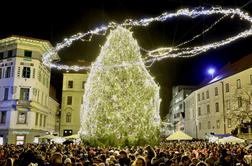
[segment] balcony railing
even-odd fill
[[[27,100],[17,100],[16,105],[23,108],[30,108],[31,107],[31,103],[30,105],[31,101]]]

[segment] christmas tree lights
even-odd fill
[[[92,65],[89,76],[85,85],[84,103],[81,112],[82,117],[81,126],[79,133],[82,138],[97,145],[108,145],[147,144],[154,144],[158,142],[159,136],[159,123],[160,125],[159,110],[160,101],[159,94],[159,88],[147,70],[140,54],[140,49],[136,40],[132,38],[132,33],[128,30],[119,26],[110,33],[105,44],[102,48],[100,54]]]

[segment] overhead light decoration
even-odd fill
[[[174,18],[181,16],[186,16],[191,18],[195,18],[201,16],[220,15],[224,15],[221,18],[200,34],[195,36],[190,40],[176,46],[172,47],[168,47],[158,48],[153,50],[147,51],[146,56],[145,63],[151,63],[162,60],[167,58],[184,57],[192,57],[207,51],[211,49],[215,49],[230,43],[234,41],[252,35],[252,29],[251,27],[248,29],[238,33],[237,35],[230,37],[224,39],[219,41],[193,47],[181,47],[191,41],[206,33],[214,26],[219,22],[225,18],[229,18],[232,19],[235,15],[242,20],[246,21],[252,25],[252,18],[246,13],[237,8],[237,9],[230,8],[226,9],[219,7],[215,7],[208,9],[204,9],[203,7],[191,10],[187,8],[185,9],[181,9],[174,13],[170,13],[166,12],[156,17],[145,18],[138,20],[127,19],[123,23],[119,24],[112,22],[105,26],[98,27],[93,30],[83,33],[78,33],[68,38],[64,39],[64,41],[58,44],[48,52],[44,54],[42,60],[44,64],[51,68],[55,68],[61,70],[72,70],[76,71],[83,70],[89,70],[91,66],[79,66],[75,65],[73,66],[63,65],[52,63],[53,56],[60,50],[71,45],[75,41],[79,40],[86,41],[92,41],[93,35],[105,35],[109,29],[114,29],[118,26],[124,27],[126,28],[130,27],[143,26],[141,27],[147,26],[154,22],[163,22],[168,20]],[[110,68],[111,67],[117,64],[111,64]]]
[[[136,40],[132,37],[132,33],[128,30],[119,26],[116,29],[111,31],[104,46],[101,49],[100,54],[92,65],[89,76],[85,85],[85,91],[83,99],[83,107],[81,111],[81,126],[79,134],[83,140],[88,140],[89,143],[96,145],[116,146],[123,145],[134,145],[157,144],[159,140],[159,127],[160,123],[159,110],[160,101],[159,92],[159,88],[147,70],[145,65],[141,57],[140,49]]]

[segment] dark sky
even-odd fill
[[[78,32],[85,32],[98,26],[114,21],[119,23],[128,18],[138,19],[158,15],[165,11],[170,12],[174,12],[179,9],[188,7],[190,8],[202,6],[208,7],[217,5],[219,6],[241,8],[252,16],[252,2],[249,0],[220,0],[216,1],[190,0],[113,0],[109,0],[109,3],[104,0],[99,1],[95,0],[75,1],[74,0],[66,2],[54,1],[39,0],[31,2],[27,1],[13,1],[5,3],[0,10],[1,19],[0,34],[0,38],[4,38],[13,34],[49,40],[54,46],[65,38]],[[168,112],[171,90],[171,86],[182,84],[194,85],[198,84],[210,76],[206,75],[206,70],[208,66],[213,66],[219,69],[225,64],[236,60],[252,52],[252,48],[249,43],[252,43],[252,37],[240,40],[216,50],[209,51],[194,58],[186,59],[168,59],[154,64],[150,69],[151,73],[161,87],[161,96],[162,100],[161,107],[161,116]],[[155,23],[146,28],[132,28],[135,37],[138,41],[140,46],[149,50],[157,48],[161,46],[174,46],[193,37],[208,27],[217,20],[221,16],[213,16],[209,17],[202,17],[194,19],[190,19],[185,17],[179,17],[168,21],[164,23]],[[91,43],[75,42],[71,47],[63,49],[59,53],[63,63],[68,64],[78,64],[80,60],[89,64],[95,60],[99,53],[100,47],[105,42],[104,37],[95,37]],[[235,18],[232,20],[225,20],[218,24],[211,32],[204,35],[190,45],[200,45],[205,44],[211,41],[217,41],[231,35],[233,35],[247,28],[247,24]],[[60,78],[59,73],[54,71],[53,76],[54,80]],[[61,84],[54,81],[53,84]],[[59,91],[61,87],[57,86]]]

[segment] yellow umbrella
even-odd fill
[[[43,139],[43,138],[46,139],[51,139],[60,138],[58,136],[50,135],[43,135],[45,136],[41,136],[38,138]]]
[[[176,140],[190,140],[194,139],[190,136],[186,134],[181,131],[178,131],[172,134],[168,137],[165,139],[169,141]]]
[[[78,134],[75,134],[71,135],[64,137],[66,139],[78,139],[79,137],[79,135]]]

